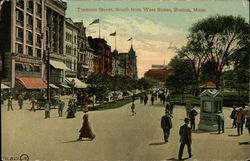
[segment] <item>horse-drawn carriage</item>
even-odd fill
[[[47,99],[45,98],[38,98],[36,104],[37,109],[41,109],[46,107],[45,106]],[[50,107],[52,108],[56,108],[57,104],[58,106],[59,97],[51,97],[50,100]]]

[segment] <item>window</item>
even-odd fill
[[[32,12],[33,12],[33,0],[29,0],[27,1],[28,5],[27,3],[27,9]]]
[[[31,15],[27,14],[27,25],[32,26],[33,26],[33,17]]]
[[[23,39],[23,30],[21,28],[17,27],[16,28],[16,37],[18,41],[22,41]]]
[[[41,32],[42,25],[41,20],[37,19],[36,20],[36,30],[40,32]]]
[[[21,44],[16,43],[16,53],[18,53],[22,54],[23,52],[23,45]]]
[[[15,70],[18,71],[23,71],[24,69],[24,68],[23,64],[16,63],[15,66]]]
[[[29,64],[25,64],[24,67],[25,71],[30,72],[32,71],[32,69],[30,65]]]
[[[24,4],[24,1],[22,0],[17,0],[16,3],[16,5],[22,8],[23,8]]]
[[[16,9],[16,20],[20,22],[23,22],[23,12],[20,10]]]
[[[32,44],[33,38],[32,32],[28,31],[27,32],[27,41],[31,42]]]
[[[41,46],[41,36],[37,34],[36,37],[36,44],[37,46]]]
[[[41,17],[42,13],[42,8],[40,4],[36,3],[36,11],[38,16]]]
[[[40,49],[36,49],[36,55],[37,57],[41,57],[41,50]]]
[[[28,46],[27,45],[26,51],[27,49],[27,55],[33,56],[33,52],[32,47]]]
[[[33,66],[33,71],[36,72],[40,72],[40,66]]]

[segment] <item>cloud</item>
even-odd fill
[[[175,35],[183,35],[183,31],[168,27],[162,24],[158,23],[157,24],[150,20],[145,18],[134,16],[126,16],[122,15],[118,16],[106,15],[100,19],[101,31],[101,37],[105,37],[108,43],[112,48],[113,51],[115,47],[115,36],[108,36],[116,30],[117,35],[116,39],[117,43],[116,49],[120,52],[128,52],[131,46],[131,42],[127,41],[130,37],[134,37],[132,41],[134,50],[136,51],[137,57],[138,76],[140,77],[143,76],[146,71],[151,68],[151,64],[158,64],[169,63],[172,57],[173,57],[177,54],[173,50],[168,48],[171,43],[178,47],[185,43],[185,37],[181,36],[179,37]],[[87,26],[87,35],[90,35],[94,37],[99,37],[99,24]],[[94,19],[85,19],[85,23],[87,24],[91,23]]]

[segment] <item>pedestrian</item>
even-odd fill
[[[153,92],[153,96],[155,97],[155,101],[157,101],[157,90],[154,94]]]
[[[221,130],[223,134],[224,132],[224,116],[222,112],[220,111],[219,110],[217,115],[216,113],[217,118],[216,116],[218,127],[218,132],[220,135]]]
[[[245,121],[245,116],[243,112],[243,110],[241,107],[237,113],[236,112],[236,117],[237,129],[238,135],[242,135],[243,133],[243,125]]]
[[[45,103],[45,119],[50,118],[50,109],[49,102],[47,100]]]
[[[167,102],[165,108],[165,112],[167,112],[171,113],[171,109],[170,104],[171,103]]]
[[[189,114],[189,117],[192,131],[193,130],[195,130],[195,118],[198,114],[196,110],[192,107],[192,109]]]
[[[250,136],[250,116],[248,116],[246,120],[246,127],[248,130]],[[250,144],[250,139],[249,142]]]
[[[236,106],[233,106],[233,109],[230,115],[230,118],[233,119],[232,128],[236,128],[236,116],[237,118],[236,112],[237,114]]]
[[[184,150],[184,146],[187,145],[189,157],[190,158],[192,157],[191,148],[191,129],[188,125],[189,123],[189,119],[187,118],[184,119],[185,124],[181,126],[179,131],[180,137],[180,143],[181,143],[180,145],[178,158],[180,159],[178,160],[182,160],[183,150]]]
[[[74,118],[75,116],[75,110],[76,112],[74,105],[73,99],[70,99],[68,103],[68,108],[67,110],[68,114],[67,112],[67,118]]]
[[[24,99],[22,94],[20,93],[18,97],[19,110],[20,109],[22,109]]]
[[[146,106],[147,105],[148,97],[146,93],[144,96],[144,105]]]
[[[11,95],[8,99],[8,112],[9,110],[10,108],[13,112],[12,102],[12,98]]]
[[[152,93],[151,98],[151,105],[154,105],[154,97]]]
[[[132,102],[136,101],[135,100],[135,95],[133,93],[132,98]]]
[[[144,99],[142,95],[140,97],[140,103],[142,104]]]
[[[95,136],[91,129],[90,124],[88,120],[88,114],[84,114],[83,119],[83,123],[81,129],[79,130],[80,134],[78,140],[81,140],[83,138],[90,138],[88,139],[92,140],[96,137]]]
[[[63,111],[65,104],[62,100],[59,100],[58,105],[58,111],[59,117],[62,117],[63,113]]]
[[[35,108],[36,101],[33,95],[30,101],[31,101],[31,107],[30,111],[34,110],[33,111],[35,112],[36,111]]]
[[[136,114],[135,109],[135,105],[133,101],[131,107],[132,115]]]
[[[188,101],[185,106],[186,111],[186,115],[188,119],[189,118],[189,114],[192,108],[192,106]]]
[[[165,112],[165,114],[166,115],[162,116],[161,121],[161,127],[163,130],[164,141],[167,142],[168,142],[168,140],[170,133],[170,129],[172,128],[172,124],[171,117],[169,113],[170,112]]]
[[[162,100],[163,104],[165,104],[166,98],[165,94],[163,92],[162,96]]]
[[[170,99],[169,101],[171,114],[173,114],[174,105]]]

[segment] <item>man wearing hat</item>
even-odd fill
[[[179,150],[179,157],[178,155],[179,160],[182,160],[183,150],[184,150],[184,146],[187,145],[189,157],[190,158],[192,157],[191,150],[191,129],[188,125],[189,123],[189,119],[187,118],[184,119],[185,124],[181,126],[179,131],[180,137],[180,142],[181,142]]]
[[[164,116],[162,116],[161,121],[161,128],[163,129],[164,139],[165,142],[168,142],[168,140],[170,133],[170,129],[172,128],[172,124],[171,117],[169,113],[169,111],[166,111]]]

